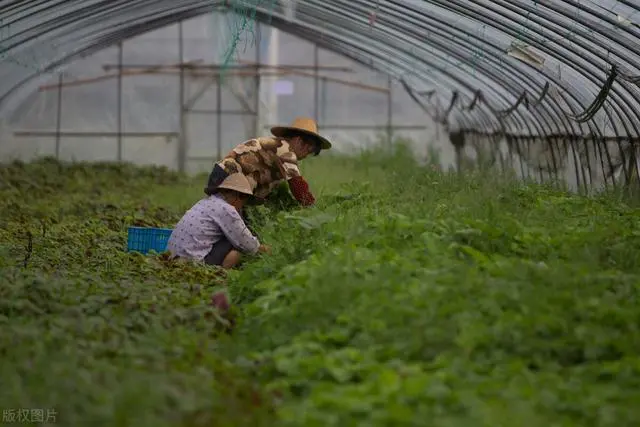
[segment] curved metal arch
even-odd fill
[[[542,94],[537,101],[531,103],[528,99],[528,93],[526,89],[520,96],[519,100],[516,102],[516,106],[524,100],[528,110],[530,105],[535,106],[540,103],[546,96],[549,86],[549,79],[542,89]],[[511,69],[516,73],[520,75],[521,74],[523,79],[531,80],[531,75],[522,71],[521,69],[513,64],[496,59],[489,55],[487,61],[494,63],[499,63]],[[559,114],[562,110],[557,101],[552,99],[550,101],[546,99],[551,103],[551,107],[558,116],[559,120],[563,125],[561,127],[552,115],[551,117],[554,123],[560,129],[563,127],[567,129],[568,120],[565,124],[564,116]],[[486,102],[482,95],[482,91],[477,90],[471,102],[472,107],[466,110],[471,110],[480,102]],[[471,37],[482,40],[483,43],[499,51],[496,45],[486,40],[481,39],[475,36],[475,34],[460,30]],[[430,31],[433,32],[434,25],[431,22]],[[514,105],[510,109],[515,110]],[[478,47],[478,43],[473,45]]]
[[[590,129],[594,130],[592,129],[593,125],[592,123],[588,123],[588,125],[590,128]],[[615,121],[611,120],[609,120],[613,123],[615,123]],[[572,125],[571,127],[573,127]]]
[[[276,15],[271,15],[271,24],[278,28],[286,29],[290,32],[306,40],[313,41],[321,46],[325,46],[331,50],[338,51],[355,60],[354,54],[347,54],[335,44],[328,43],[329,40],[340,40],[341,43],[347,44],[360,51],[365,51],[369,56],[383,58],[388,62],[390,61],[389,57],[393,52],[380,47],[381,51],[370,50],[368,46],[360,46],[353,43],[353,36],[349,37],[339,38],[337,34],[323,35],[324,43],[318,42],[318,38],[321,33],[314,32],[306,26],[298,26],[298,24],[290,23]],[[419,59],[431,68],[441,72],[443,79],[435,79],[435,83],[445,84],[450,87],[464,87],[470,91],[474,91],[474,87],[460,77],[452,73],[446,73],[447,69],[440,65],[424,59]],[[405,52],[406,56],[416,58],[416,56],[410,52]],[[451,80],[456,84],[452,86],[447,85],[446,80]],[[304,14],[303,10],[298,10],[299,16]],[[358,61],[367,64],[366,60],[359,59]],[[426,80],[424,76],[420,76],[422,80]],[[399,64],[398,68],[402,68],[402,64]],[[292,28],[297,28],[293,32]],[[373,65],[370,61],[368,65]]]
[[[116,37],[112,37],[114,38],[109,38],[114,41],[115,41]]]
[[[625,93],[626,92],[637,102],[639,102],[639,98],[631,89],[626,82],[621,82],[623,87],[623,92],[619,93],[618,89],[613,89],[614,94],[616,94],[628,108],[632,107],[634,103],[630,101]],[[638,131],[635,125],[635,121],[627,114],[626,114],[628,121],[621,116],[620,118],[626,129],[626,123],[630,123],[636,131],[636,136]],[[582,59],[588,62],[587,56],[580,52],[575,52],[571,49],[564,47],[568,52],[569,54],[578,56]],[[579,40],[575,40],[573,43],[580,46],[584,49],[588,51],[590,50],[588,45]],[[533,17],[529,19],[533,21],[538,20],[538,25],[548,27],[548,21],[540,20],[536,17]],[[592,54],[606,63],[607,59],[605,56],[599,55],[592,52]],[[561,25],[557,21],[555,25]],[[588,70],[585,66],[584,71]],[[614,102],[618,103],[617,98]]]
[[[451,56],[457,57],[463,60],[466,59],[462,57],[455,50],[451,50],[447,49],[445,44],[437,42],[430,40],[430,45],[438,47],[442,51],[449,54]],[[500,73],[500,71],[491,71],[486,74],[490,79],[494,83],[501,80],[505,80],[508,78],[504,75],[502,75],[501,78],[497,78],[494,76],[496,72]],[[511,91],[515,98],[518,96],[519,91],[513,89],[513,85],[511,85]],[[540,120],[534,115],[533,114],[528,118],[536,121]],[[405,52],[405,54],[412,56],[412,52]],[[495,111],[492,110],[492,114],[495,115]],[[423,58],[421,62],[425,62]],[[300,9],[299,12],[303,12]]]
[[[282,20],[279,17],[271,15],[272,25],[278,27],[281,25],[289,26],[288,30],[304,39],[312,41],[318,42],[317,37],[321,34],[312,32],[312,30],[307,26],[300,27],[295,31],[291,31],[291,26],[297,24],[292,24]],[[346,53],[344,49],[337,49],[336,46],[326,42],[320,45],[328,46],[330,50],[339,51],[346,56],[358,61],[366,64],[367,60],[362,60],[356,55],[352,53]],[[333,35],[323,35],[323,40],[336,40],[337,38],[335,34]],[[374,56],[379,56],[380,52],[369,51],[368,54]],[[351,39],[343,41],[343,43],[347,43],[353,46],[353,41]],[[459,84],[469,86],[466,82],[456,79]],[[523,120],[523,124],[528,128],[529,123],[525,120]],[[440,65],[430,64],[434,68],[440,68]],[[367,50],[360,46],[360,50]],[[298,10],[299,15],[302,11]],[[373,65],[370,61],[369,65]]]
[[[615,121],[611,119],[609,112],[606,112],[607,116],[609,117],[609,121],[613,124],[615,124]],[[621,121],[622,123],[625,128],[627,128],[627,133],[630,134],[626,125],[627,124],[626,121],[622,120]],[[620,113],[620,112],[618,108],[613,108],[615,109],[617,114],[622,118],[623,117]],[[592,124],[590,122],[589,126],[591,130],[592,127]],[[631,121],[632,124],[635,122]],[[622,151],[621,151],[622,153],[624,152]]]
[[[623,94],[620,98],[626,108],[622,110],[624,115],[620,115],[620,120],[628,131],[626,123],[634,123],[633,120],[625,110],[632,109],[634,104]],[[596,83],[595,73],[586,67],[582,67],[582,66],[576,69],[574,62],[573,67],[574,69],[582,71],[582,74],[585,78],[593,83]],[[542,46],[535,46],[540,50],[550,55],[555,57],[556,51],[552,49],[551,50],[547,44]],[[577,56],[586,62],[588,62],[583,53],[579,52],[575,52],[565,47],[566,52],[565,54]],[[518,33],[517,30],[513,30],[509,26],[502,24],[495,24],[509,29],[501,31],[513,35]],[[490,21],[489,17],[481,11],[472,10],[472,11],[485,17],[486,21]],[[526,35],[519,34],[522,38],[526,38],[531,42],[536,42],[536,40]],[[618,90],[614,88],[612,92],[618,96]],[[556,40],[556,43],[560,44],[561,40]],[[541,26],[545,26],[545,23],[540,23]],[[624,120],[624,116],[626,116],[628,120]],[[533,33],[537,31],[532,28]],[[439,0],[430,0],[434,2]],[[631,133],[626,133],[631,136]],[[473,2],[475,0],[469,0]],[[618,102],[616,99],[616,105]]]
[[[70,55],[55,63],[46,68],[51,69],[72,58],[72,57],[83,56],[108,45],[123,39],[125,37],[122,31],[118,31],[107,35],[94,42],[94,45],[79,52],[74,55]],[[144,27],[144,31],[135,30],[131,30],[131,28],[137,28],[134,26],[126,31],[126,37],[130,37],[144,32],[154,28],[158,28],[160,25],[151,25],[143,22]],[[197,9],[192,9],[192,11],[184,14],[180,14],[181,19],[209,12],[211,8],[209,5],[202,8]],[[169,17],[165,25],[166,25],[175,21]],[[174,14],[173,17],[177,17],[178,15]],[[157,20],[154,22],[161,22]],[[366,62],[361,61],[362,62],[366,64]]]
[[[103,1],[96,4],[81,6],[77,9],[72,10],[70,14],[64,15],[57,13],[55,18],[38,24],[34,26],[30,26],[18,32],[14,32],[4,39],[5,44],[10,39],[17,39],[13,45],[5,45],[5,50],[10,50],[18,47],[21,45],[27,45],[31,42],[38,41],[38,37],[65,26],[72,26],[67,31],[72,32],[81,28],[85,28],[90,27],[86,24],[99,23],[107,17],[103,15],[113,14],[115,9],[126,6],[126,11],[131,12],[137,9],[143,9],[148,16],[156,5],[166,3],[170,5],[169,0],[161,0],[153,3],[142,0],[112,0],[107,2]],[[8,25],[14,25],[21,20],[28,20],[29,17],[37,18],[44,10],[40,10],[36,12],[29,12],[23,17],[8,23]],[[44,9],[55,9],[66,6],[55,5]],[[39,3],[51,3],[48,1],[44,0]],[[31,7],[32,3],[26,7],[27,10]],[[120,15],[124,18],[128,15]],[[180,10],[178,6],[175,10]]]
[[[451,107],[454,103],[460,109],[470,111],[479,103],[486,102],[482,95],[482,91],[477,90],[471,102],[471,108],[465,108],[459,105],[460,104],[452,101]],[[518,82],[523,82],[526,80],[531,80],[531,75],[523,72],[516,67],[513,67],[513,64],[506,63],[507,68],[512,68],[515,73],[523,76]],[[515,103],[518,104],[524,99],[526,100],[527,91],[526,90],[520,95],[520,99]],[[550,115],[551,121],[560,129],[562,128],[555,119],[554,115]],[[507,116],[509,114],[501,114],[501,111],[494,111],[494,114],[500,118]],[[543,88],[543,97],[548,89],[549,83],[547,82]],[[551,106],[555,111],[557,107],[558,109],[557,102],[551,101]],[[488,62],[496,63],[498,61],[489,56]],[[512,109],[511,113],[515,112],[515,108],[511,107]],[[538,100],[537,104],[541,103]],[[530,104],[535,106],[535,103]],[[433,33],[433,26],[431,30]],[[501,73],[503,77],[505,74]],[[531,111],[528,107],[527,109]]]
[[[436,65],[431,61],[426,60],[422,57],[418,57],[415,51],[403,51],[403,57],[412,58],[414,63],[422,62],[428,64],[430,68],[438,71],[442,74],[444,78],[453,77],[454,73],[450,72],[445,66]],[[301,5],[297,11],[297,15],[299,19],[304,19],[307,14],[304,7]],[[353,45],[354,41],[357,37],[353,34],[349,33],[345,38],[344,42]],[[469,83],[465,81],[464,84],[467,89],[471,92],[476,89]],[[335,39],[337,35],[333,34],[328,34],[323,36],[324,38]],[[368,49],[371,45],[371,43],[366,44],[363,39],[363,46],[359,49]],[[435,75],[432,81],[436,83],[443,83],[443,79],[435,78]],[[330,17],[334,22],[343,19],[333,16]],[[419,76],[424,82],[426,75],[426,73]],[[368,55],[377,55],[375,52],[369,51]],[[393,51],[385,49],[391,56]],[[306,39],[313,40],[309,37],[302,37]],[[297,24],[291,23],[292,27]],[[460,77],[455,79],[458,80],[463,77]],[[311,3],[306,1],[307,5]],[[396,49],[397,49],[397,46],[392,46]],[[415,70],[406,70],[410,72]],[[428,75],[433,76],[433,73]],[[414,75],[416,74],[412,73],[410,74]],[[457,84],[460,84],[459,80]]]
[[[510,83],[510,79],[500,70],[488,68],[483,65],[479,65],[476,69],[479,74],[483,75],[483,78],[475,78],[475,80],[484,85],[489,84],[495,84],[501,80],[503,88],[507,89],[510,95],[517,96],[519,90],[516,83]],[[448,49],[443,41],[431,39],[430,44],[446,53],[453,58],[462,61],[468,59],[457,51]],[[499,123],[503,123],[506,117],[500,117],[494,107],[489,104],[486,104],[490,113],[494,118],[493,120]],[[525,124],[529,119],[536,123],[540,121],[532,111],[528,116],[523,115],[523,112],[519,112]],[[466,76],[472,76],[476,73],[466,70],[456,73],[463,78]],[[451,108],[454,104],[454,99],[452,98]],[[421,58],[419,61],[428,62]],[[454,90],[454,94],[459,92]],[[444,71],[449,70],[445,67]]]
[[[449,2],[433,0],[429,0],[429,2],[443,8],[452,9],[451,4],[458,6],[454,10],[457,14],[461,8],[466,11],[464,16],[471,20],[479,21],[493,28],[503,32],[509,36],[509,32],[503,30],[506,28],[514,28],[513,26],[508,24],[508,19],[503,22],[499,22],[500,26],[492,25],[490,20],[486,14],[478,13],[486,19],[483,20],[478,20],[474,13],[479,11],[478,10],[460,6],[460,2],[454,2],[456,1]],[[554,78],[543,73],[546,79]],[[540,73],[540,70],[534,69],[533,72]],[[532,67],[526,66],[527,70],[532,70]],[[481,42],[489,44],[486,40],[481,40]],[[504,54],[504,50],[498,49],[497,50]],[[495,43],[490,45],[495,46]]]
[[[510,68],[517,73],[522,75],[522,79],[518,79],[522,84],[525,79],[530,81],[532,80],[531,75],[526,73],[517,67],[513,64],[507,63],[509,62],[504,63],[500,61],[502,64],[508,68]],[[436,18],[432,16],[424,17],[424,21],[427,21],[429,24],[429,32],[432,33],[434,32],[434,27],[440,28],[441,22]],[[456,29],[462,33],[471,38],[480,39],[476,34],[472,33],[460,28]],[[555,119],[554,115],[550,113],[549,118],[557,127],[559,131],[562,127],[566,127],[566,122],[561,126]],[[562,110],[557,103],[552,101],[551,104],[556,104],[551,106],[556,114]],[[498,50],[494,43],[489,42],[491,41],[481,39],[483,43],[490,45]],[[493,59],[493,55],[488,55],[489,58],[491,58],[491,62],[499,62]],[[406,21],[409,17],[405,10],[404,16]],[[521,95],[520,100],[522,100],[524,95],[526,97],[526,91]],[[467,47],[463,46],[459,47],[463,49]],[[433,20],[437,23],[434,25]],[[548,88],[548,84],[544,86]],[[473,98],[477,100],[477,97]],[[562,118],[562,115],[558,116]],[[501,77],[504,78],[504,75]]]
[[[635,53],[636,55],[640,56],[640,45],[637,41],[637,37],[640,35],[639,32],[632,32],[633,27],[622,26],[610,17],[602,13],[586,8],[582,3],[569,0],[562,0],[562,3],[566,3],[571,5],[575,8],[587,11],[589,15],[597,17],[601,21],[607,22],[623,32],[627,32],[633,36],[632,38],[623,38],[620,33],[596,24],[592,22],[581,22],[581,23],[589,28],[593,31],[615,42],[612,46],[607,46],[602,44],[601,40],[594,38],[593,43],[598,45],[604,49],[614,52],[618,51],[615,45],[621,45]],[[565,17],[571,17],[570,11],[565,7],[560,4],[555,4],[548,0],[537,0],[537,3],[546,7]],[[640,8],[638,4],[633,5],[626,2],[620,1],[639,12]],[[586,35],[579,29],[573,31],[586,38]],[[525,8],[530,9],[530,5],[521,5]],[[620,58],[624,59],[623,54],[617,53]],[[576,21],[580,22],[582,19]]]
[[[221,6],[223,2],[199,1],[161,1],[131,0],[127,1],[123,0],[113,0],[109,2],[99,2],[90,7],[86,6],[80,10],[86,14],[99,5],[103,7],[106,14],[124,16],[126,12],[137,9],[136,18],[132,18],[127,24],[126,28],[115,30],[104,30],[102,35],[93,38],[93,40],[87,41],[83,45],[81,41],[76,41],[79,52],[64,56],[62,59],[51,63],[47,69],[51,70],[66,60],[78,57],[83,53],[85,54],[97,50],[98,47],[104,47],[118,41],[147,31],[151,29],[150,23],[154,22],[158,23],[165,19],[166,24],[157,26],[156,28],[190,17],[196,16],[200,14],[206,13]],[[638,116],[636,112],[638,103],[638,95],[629,87],[624,82],[620,82],[622,87],[620,88],[614,87],[609,99],[612,105],[611,109],[615,115],[619,116],[621,125],[625,128],[627,135],[631,135],[629,127],[633,127],[637,135],[638,133],[636,123]],[[526,116],[522,113],[517,114],[524,120],[531,120],[535,122],[543,119],[536,119],[536,116],[550,118],[556,110],[552,102],[546,102],[541,111],[530,111]],[[402,64],[401,58],[394,59],[384,56],[389,53],[389,49],[378,52],[376,56],[381,64],[377,68],[383,72],[386,68],[391,68],[392,64]],[[597,75],[586,66],[578,61],[577,64],[567,64],[575,69],[579,72],[582,78],[593,83],[598,80]],[[493,113],[491,106],[486,103],[486,107],[474,112],[464,112],[465,119],[468,123],[477,122],[482,122],[484,118],[478,117],[482,114]],[[455,88],[464,88],[471,93],[475,93],[476,88],[472,88],[468,80],[464,82],[464,78],[457,76],[448,76],[448,82]],[[64,16],[68,22],[66,28],[62,28],[57,32],[66,31],[68,35],[70,31],[77,30],[83,25],[87,25],[87,22],[78,22],[72,25],[71,18],[79,15],[70,13]],[[558,56],[562,50],[567,50],[569,55],[573,58],[578,57],[588,63],[591,62],[583,52],[575,52],[565,47],[562,49],[554,49]],[[29,42],[33,43],[36,37],[33,33],[33,29],[30,37],[27,33],[22,33],[23,39],[20,43],[20,37],[14,38],[15,46]],[[350,46],[352,51],[360,52],[358,56],[360,62],[365,64],[368,62],[362,57],[365,51],[371,53],[371,50],[366,50],[354,43]],[[513,93],[513,88],[520,84],[529,87],[524,80],[516,79],[515,82],[511,79],[509,85],[510,91],[505,84],[502,89],[511,94]],[[513,19],[505,16],[505,27],[511,29],[508,31],[500,30],[508,34],[512,34],[511,28],[515,27],[509,23],[517,22]],[[347,50],[340,46],[340,42],[336,40],[334,43],[330,43],[328,48],[332,50]],[[500,70],[496,71],[485,65],[484,69],[492,71],[492,76],[499,76],[505,74]],[[573,90],[567,92],[573,101],[579,101],[576,97],[580,94]],[[353,21],[347,26],[351,29],[356,28],[353,33],[363,34],[363,32],[357,30],[357,26]],[[495,96],[487,96],[488,101],[503,99],[503,96],[497,96],[498,92],[496,89]],[[15,14],[19,7],[17,2],[11,4],[11,13]],[[154,13],[147,14],[145,19],[140,19],[141,14],[150,9],[155,9]],[[605,110],[605,114],[609,117],[611,124],[615,125],[616,121],[611,118],[611,112]],[[48,2],[42,1],[31,1],[30,7],[35,3],[46,6]],[[565,1],[565,3],[570,4],[577,7],[580,4],[573,1]],[[500,83],[496,77],[488,77],[490,81]],[[517,2],[513,7],[519,7],[524,6],[523,2]],[[449,1],[446,9],[450,9],[455,1]],[[341,6],[345,10],[348,4],[352,3],[344,2]],[[522,79],[528,74],[533,75],[522,70]],[[433,4],[444,3],[435,0],[428,2]],[[458,49],[457,54],[465,60],[464,56]],[[412,65],[405,63],[401,68],[407,68]],[[97,21],[99,18],[94,15],[91,20]],[[493,22],[486,25],[497,28]],[[118,12],[114,11],[116,6],[122,9]],[[629,29],[624,28],[624,32],[632,33]],[[202,10],[202,13],[194,13],[195,10]],[[40,31],[45,31],[45,27],[39,27]],[[4,100],[7,94],[4,94],[0,101]],[[22,79],[22,82],[30,80],[30,78]],[[526,81],[536,80],[532,77]],[[529,28],[535,32],[536,28]],[[434,81],[423,78],[421,80]],[[435,81],[442,83],[442,80]],[[289,23],[285,29],[289,28]],[[133,32],[132,28],[137,28]],[[560,107],[559,102],[556,107]],[[591,127],[591,122],[587,126]],[[472,3],[478,3],[472,0]],[[55,21],[56,24],[61,21]],[[593,15],[593,11],[589,12]],[[32,77],[36,73],[32,73]],[[632,110],[635,114],[631,113]]]
[[[350,58],[358,62],[360,62],[366,65],[372,65],[371,61],[359,57],[359,55],[352,52],[353,51],[348,51],[343,48],[338,48],[334,45],[324,42],[326,43],[319,43],[319,46],[325,46],[329,49],[337,51]],[[449,75],[444,79],[439,81],[440,84],[453,88],[462,86],[471,89],[470,85],[459,78]],[[313,40],[314,36],[300,33],[296,31],[295,34],[304,39],[309,40]],[[432,64],[432,68],[440,68],[440,65]],[[370,53],[371,56],[375,57],[379,55],[378,53]],[[430,113],[423,105],[423,110],[428,114]],[[401,78],[400,81],[406,85],[406,81]],[[325,37],[333,40],[336,36]],[[453,85],[448,83],[449,80],[454,81]],[[383,67],[374,67],[384,71]]]
[[[501,52],[493,42],[492,44],[489,40],[480,39],[480,43],[482,43]],[[504,62],[500,59],[494,60],[505,66],[512,67],[516,70],[520,71],[518,67],[513,67],[516,64],[511,64],[508,62]],[[562,112],[562,109],[557,101],[552,99],[551,103],[556,105],[554,109],[558,112]],[[547,78],[547,85],[550,80],[555,82],[555,76],[551,75],[547,75],[543,70],[542,74]],[[584,108],[584,104],[582,104],[581,100],[577,99],[572,91],[570,91],[570,94],[575,101]],[[559,114],[558,116],[561,121],[567,123],[563,126],[568,129],[566,124],[571,123],[565,120],[564,114]],[[464,32],[469,36],[474,37],[474,34],[468,32]],[[574,128],[571,124],[570,128]],[[525,95],[526,91],[522,94]],[[569,84],[570,88],[572,86]],[[522,74],[529,75],[524,73]]]
[[[507,26],[506,24],[502,24],[503,26]],[[442,5],[442,4],[439,3],[439,5],[443,6]],[[436,3],[438,2],[434,2],[432,3]],[[564,84],[566,85],[566,81]],[[496,27],[495,24],[494,27]],[[534,29],[533,29],[534,31],[536,30]],[[488,21],[483,21],[486,22]],[[458,11],[457,9],[456,11]]]
[[[474,35],[470,33],[467,32],[467,35],[469,35],[473,37]],[[406,20],[406,14],[404,15],[405,17]],[[429,30],[432,31],[432,30],[433,29]],[[431,44],[433,44],[432,42]],[[551,117],[553,117],[552,115]],[[556,124],[557,126],[557,123]]]
[[[503,86],[509,87],[509,92],[517,96],[519,92],[517,85],[525,85],[525,81],[532,81],[531,76],[521,72],[514,67],[517,76],[523,78],[519,78],[512,84],[506,84],[512,79],[507,75],[498,67],[485,67],[486,61],[482,61],[475,65],[473,74],[475,77],[475,71],[480,70],[480,72],[488,77],[491,83],[503,82]],[[470,47],[462,45],[452,41],[450,44],[456,45],[456,48],[451,48],[442,40],[437,40],[431,36],[428,44],[435,47],[439,50],[463,62],[468,61],[467,57],[463,56],[460,52],[465,51],[471,51]],[[438,25],[431,25],[429,30],[433,35],[434,33],[443,38],[447,38],[441,34],[448,34]],[[425,17],[425,21],[436,20],[437,24],[441,24],[437,18],[431,17]],[[530,117],[541,124],[539,119],[533,111]],[[408,33],[411,28],[403,28],[408,35],[415,36],[415,34]],[[502,117],[494,111],[491,111],[496,115],[496,119],[500,121]],[[405,14],[404,23],[409,19],[408,14]],[[394,16],[400,18],[399,14]],[[486,62],[493,62],[493,60]]]
[[[537,15],[529,18],[532,21],[537,22],[541,26],[548,27],[548,22],[553,22],[557,25],[560,25],[553,16],[549,16],[544,20]],[[623,88],[636,102],[640,102],[640,98],[634,92],[626,81],[619,82],[623,87]],[[637,54],[640,54],[640,45],[632,42],[624,45],[627,47],[634,47],[632,51]],[[574,44],[578,45],[587,51],[591,50],[589,46],[581,40],[574,40]],[[609,47],[605,45],[599,40],[596,39],[592,42],[604,49],[609,49]],[[601,32],[604,30],[594,25],[586,25],[596,31]],[[592,54],[607,63],[607,58],[592,52]],[[512,5],[501,0],[495,0],[498,2],[506,4],[505,8],[512,8]],[[581,30],[577,29],[573,30],[577,35],[579,32],[582,37],[587,37]],[[533,10],[529,5],[521,5],[524,9],[530,12]],[[552,6],[548,1],[541,1],[541,4]],[[628,117],[631,124],[634,125],[635,121]],[[623,92],[621,96],[623,100],[627,99]],[[633,126],[637,136],[638,134],[638,129],[634,126]],[[626,105],[630,107],[634,104],[625,102]],[[577,55],[584,59],[585,59],[584,55]],[[640,118],[640,115],[636,114],[636,118]],[[629,42],[627,39],[625,43]],[[609,30],[607,33],[611,33]]]
[[[151,14],[147,14],[147,20],[132,25],[123,29],[113,31],[103,36],[97,38],[91,43],[79,48],[75,51],[71,53],[67,53],[57,60],[51,62],[36,72],[32,72],[20,78],[13,86],[13,87],[4,93],[0,94],[0,112],[12,96],[13,96],[22,88],[42,75],[51,73],[62,66],[75,60],[85,57],[112,46],[121,41],[185,20],[197,17],[211,12],[216,10],[216,6],[207,5],[181,11],[176,13],[175,8],[165,10],[160,13]],[[152,17],[159,14],[160,16]]]
[[[469,50],[469,48],[455,41],[451,41],[450,45],[455,45],[456,48],[451,48],[444,43],[430,38],[425,44],[436,48],[449,56],[456,57],[461,63],[470,61],[459,53],[464,50]],[[386,20],[388,22],[393,22],[396,28],[400,28],[401,24],[408,21],[409,16],[408,12],[409,8],[405,8],[404,14],[397,10],[394,10],[395,14]],[[485,74],[493,84],[510,79],[498,68],[487,70]],[[408,27],[401,27],[405,35],[413,36],[417,36],[415,29]],[[520,91],[512,89],[513,85],[508,85],[511,87],[509,91],[514,98],[518,98]],[[437,18],[431,17],[424,17],[425,21],[435,20]],[[485,69],[485,67],[477,63],[475,69]],[[389,15],[389,6],[384,9],[385,15]],[[357,9],[357,12],[361,14],[364,9]],[[451,36],[452,32],[445,32],[446,35]],[[429,31],[433,33],[433,27],[429,27]],[[503,74],[497,78],[497,73]],[[466,33],[471,36],[476,37],[470,33]],[[386,22],[382,18],[380,22]],[[536,120],[535,116],[530,118]],[[415,24],[413,27],[418,28]],[[386,38],[389,36],[385,33]],[[355,2],[350,5],[354,4],[359,2]]]

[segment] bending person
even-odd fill
[[[208,195],[213,193],[218,185],[231,173],[243,173],[255,187],[254,196],[260,200],[266,198],[273,189],[280,183],[286,180],[293,196],[302,206],[310,206],[315,203],[315,199],[299,169],[298,162],[313,154],[318,155],[322,149],[331,149],[331,144],[328,140],[317,133],[317,125],[314,120],[307,118],[298,118],[289,126],[278,126],[271,129],[273,137],[261,137],[249,140],[237,146],[223,159],[215,164],[204,192]]]
[[[211,195],[202,199],[186,212],[176,226],[170,237],[167,248],[174,258],[190,259],[204,262],[205,264],[221,266],[226,269],[232,268],[240,263],[242,253],[249,254],[266,253],[270,252],[269,247],[260,243],[256,237],[249,231],[240,214],[244,206],[253,194],[252,186],[245,176],[239,172],[228,176],[216,189]]]

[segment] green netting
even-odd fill
[[[234,1],[232,0],[228,2],[229,7],[226,16],[229,38],[220,58],[220,78],[222,79],[228,67],[233,61],[234,57],[237,57],[238,47],[242,46],[243,52],[245,51],[249,42],[254,47],[257,39],[256,29],[257,27],[256,20],[256,11],[258,7],[266,9],[271,13],[276,4],[276,0],[258,0]]]

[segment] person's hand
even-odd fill
[[[259,247],[259,252],[264,253],[270,254],[271,252],[271,247],[267,245],[261,244]]]

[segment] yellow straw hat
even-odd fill
[[[327,139],[318,134],[318,129],[317,124],[314,119],[303,117],[298,117],[292,122],[290,126],[280,126],[272,127],[271,130],[272,134],[277,137],[283,137],[290,133],[300,133],[315,138],[320,145],[321,149],[330,149],[332,145]]]
[[[240,193],[249,195],[253,196],[253,190],[252,186],[249,181],[244,174],[240,173],[235,173],[230,175],[216,188],[221,189],[226,189],[235,191]]]

